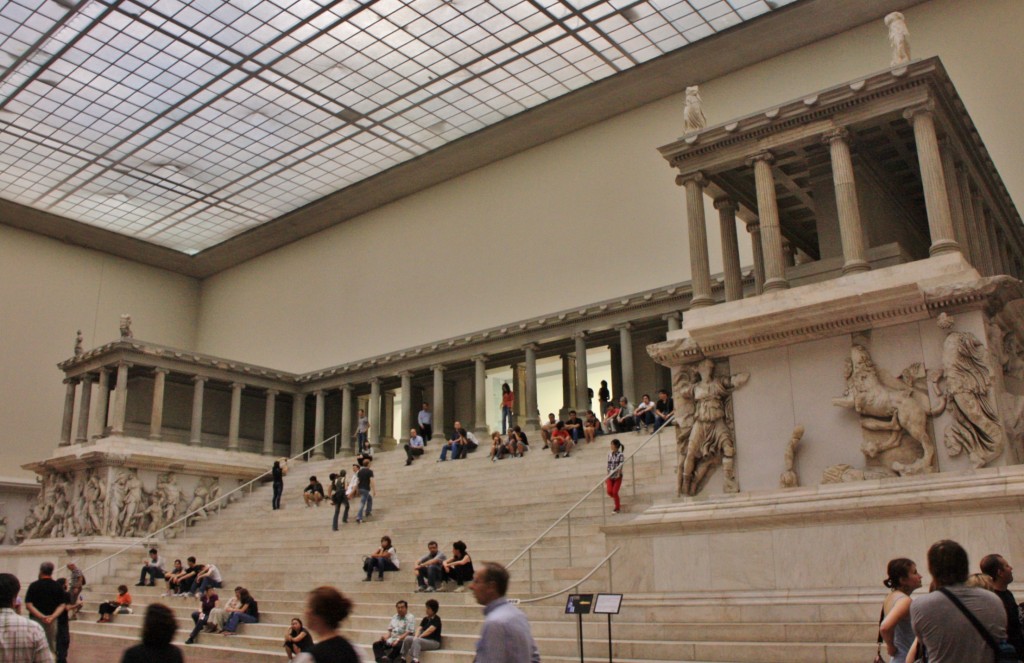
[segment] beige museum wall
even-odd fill
[[[185,348],[194,346],[199,296],[198,282],[192,279],[0,225],[0,457],[4,474],[16,476],[29,475],[20,470],[21,464],[47,457],[59,440],[65,388],[56,364],[72,355],[76,329],[82,329],[86,348],[117,339],[120,313],[131,313],[136,336],[150,341]]]
[[[569,135],[406,198],[213,277],[203,282],[198,335],[199,350],[296,371],[305,371],[690,278],[683,195],[656,149],[680,133],[682,98],[677,95]],[[1022,200],[1024,137],[1011,110],[1023,106],[1024,72],[1002,65],[1022,60],[1024,48],[1015,31],[1024,21],[1024,3],[1014,0],[968,3],[946,0],[922,4],[906,12],[916,58],[940,54],[957,85],[1012,193]],[[885,27],[878,21],[701,85],[709,123],[721,122],[887,66],[889,54]],[[708,231],[714,272],[720,266],[717,223],[710,209]]]

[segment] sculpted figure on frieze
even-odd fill
[[[705,359],[697,364],[698,380],[680,391],[683,405],[693,407],[693,423],[688,436],[681,475],[682,492],[688,495],[695,495],[700,491],[706,478],[715,465],[720,463],[723,467],[724,481],[723,491],[727,493],[739,492],[739,487],[735,475],[735,442],[731,418],[728,414],[729,397],[734,390],[743,386],[749,379],[749,374],[743,373],[731,376],[716,377],[714,360]]]
[[[105,483],[100,477],[98,472],[90,467],[86,472],[83,491],[84,513],[80,528],[83,535],[101,535],[105,533],[103,525],[105,521],[106,489]]]
[[[904,16],[901,12],[893,12],[885,16],[884,21],[889,30],[888,34],[892,52],[890,66],[893,67],[909,62],[911,58],[909,37],[910,35]]]

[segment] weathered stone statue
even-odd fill
[[[731,393],[749,380],[749,374],[742,373],[732,376],[715,378],[714,373],[714,362],[710,359],[703,359],[696,368],[701,380],[680,391],[684,402],[691,402],[694,408],[694,418],[683,462],[682,481],[683,492],[688,495],[696,495],[700,490],[704,480],[714,465],[721,462],[724,474],[724,493],[739,492],[734,469],[735,447],[734,436],[726,412],[727,401]]]
[[[176,477],[174,473],[161,474],[158,479],[157,490],[163,512],[162,514],[163,522],[161,526],[165,526],[176,520],[181,514],[181,503],[183,500],[183,494],[176,481]]]
[[[696,374],[691,367],[682,366],[673,372],[673,398],[676,405],[675,416],[678,466],[677,465],[677,496],[682,496],[684,492],[683,482],[686,453],[691,432],[694,424],[695,404],[693,400],[684,398],[683,391],[689,388],[696,379]]]
[[[124,472],[123,483],[123,489],[124,501],[118,519],[117,536],[136,536],[135,528],[137,523],[136,515],[144,508],[143,485],[134,469]],[[119,481],[123,478],[119,475]]]
[[[120,335],[122,339],[133,338],[133,334],[131,329],[132,317],[128,314],[122,314],[120,317]]]
[[[847,389],[843,397],[832,399],[832,405],[854,409],[861,417],[861,427],[870,432],[889,432],[888,438],[883,440],[865,439],[861,446],[862,451],[869,459],[897,449],[903,453],[891,453],[883,459],[899,476],[934,472],[935,445],[927,429],[928,418],[942,410],[932,411],[918,399],[927,400],[927,395],[916,388],[914,382],[925,376],[921,364],[915,364],[904,371],[899,380],[876,368],[866,348],[861,345],[852,345],[850,359],[846,361]],[[904,444],[904,435],[921,448],[921,455],[913,461],[910,456],[916,452]]]
[[[84,340],[83,334],[81,330],[77,330],[75,343],[74,348],[74,356],[76,357],[81,356],[84,352],[83,344]]]
[[[966,452],[974,468],[980,468],[1002,455],[1006,444],[1004,431],[999,419],[993,395],[991,375],[985,360],[985,347],[972,333],[953,331],[946,336],[943,345],[942,403],[942,407],[948,407],[954,420],[945,432],[944,443],[949,455],[954,457]]]
[[[684,120],[684,133],[687,134],[696,132],[706,127],[707,123],[703,110],[702,100],[698,86],[688,86],[685,91]]]
[[[0,518],[0,545],[4,545],[3,544],[7,537],[8,521],[6,516]]]
[[[799,479],[794,468],[796,449],[804,434],[805,430],[802,425],[797,425],[794,429],[791,437],[786,447],[784,454],[784,464],[785,470],[780,476],[780,487],[784,488],[799,487]]]
[[[104,509],[106,501],[106,486],[94,469],[88,469],[86,475],[83,491],[83,498],[85,505],[84,522],[81,527],[83,535],[97,535],[104,534]]]
[[[128,470],[120,470],[110,483],[109,492],[110,497],[108,515],[108,522],[105,533],[111,536],[120,536],[120,515],[124,504],[126,492],[126,484],[128,476]]]
[[[191,514],[188,520],[189,524],[193,524],[196,520],[205,520],[208,516],[207,509],[203,508],[216,498],[215,492],[220,493],[216,488],[219,480],[214,477],[203,477],[199,482],[196,487],[192,498],[185,510],[185,514]]]
[[[909,31],[903,14],[899,12],[892,12],[885,17],[884,21],[889,31],[888,35],[892,50],[892,55],[890,65],[892,67],[907,63],[911,60],[909,37]]]

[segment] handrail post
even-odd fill
[[[602,524],[606,526],[607,524],[607,518],[606,499],[602,495],[600,502],[601,502],[602,518]]]
[[[568,550],[568,561],[570,568],[572,565],[572,540],[571,517],[571,511],[567,517],[567,528]]]
[[[662,431],[665,426],[663,426],[657,430],[658,440],[659,464],[659,474],[661,473],[660,470],[663,464],[662,439]]]
[[[636,497],[636,486],[635,463],[635,455],[630,457],[631,469],[631,478],[632,476],[631,485],[632,493],[633,497]]]
[[[609,593],[613,593],[613,587],[612,578],[613,572],[612,561],[612,557],[609,557],[607,562],[608,568],[608,589]]]
[[[530,592],[532,595],[534,591],[533,586],[533,564],[532,547],[528,554],[528,561],[529,565],[528,570]]]

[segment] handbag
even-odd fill
[[[938,589],[944,595],[960,610],[976,629],[994,653],[994,663],[1019,663],[1019,658],[1015,649],[1008,641],[1004,640],[997,643],[992,635],[955,595],[944,588]]]
[[[881,647],[883,640],[880,631],[880,627],[885,615],[884,608],[884,604],[880,612],[879,627],[879,632],[877,638],[877,643],[876,654],[874,658],[873,663],[886,663],[882,657],[881,651]]]

